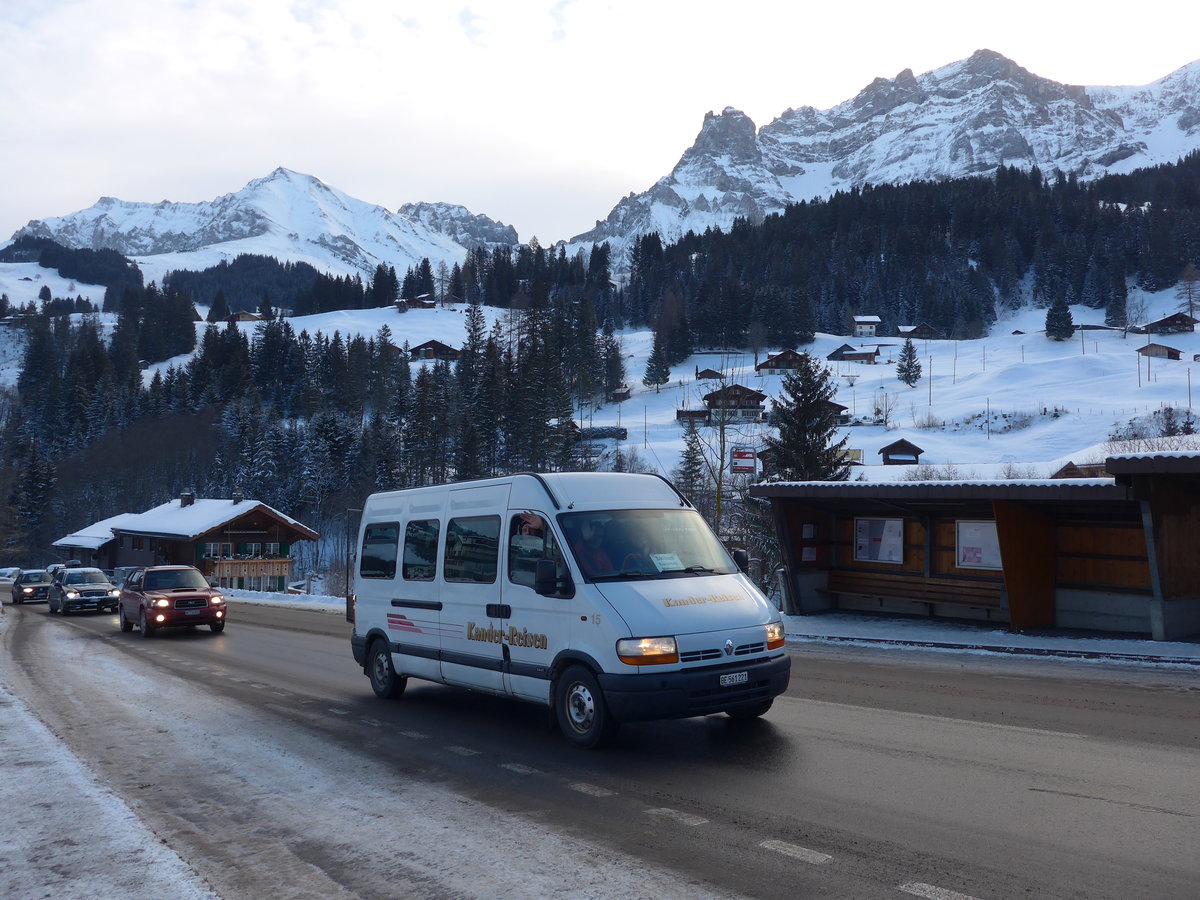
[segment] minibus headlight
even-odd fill
[[[766,645],[768,650],[778,649],[784,646],[785,640],[784,624],[780,621],[766,624]]]
[[[633,638],[619,640],[616,645],[617,655],[626,664],[638,666],[678,663],[679,658],[676,640],[672,635],[661,637]]]

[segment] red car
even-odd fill
[[[143,637],[152,637],[159,628],[185,626],[208,625],[214,633],[223,632],[225,625],[227,608],[223,592],[212,587],[196,567],[175,565],[147,567],[135,570],[127,576],[120,592],[118,613],[121,630],[129,633],[137,624]]]

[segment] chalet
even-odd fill
[[[869,350],[862,348],[857,348],[849,344],[844,344],[827,356],[827,360],[834,361],[849,361],[873,363],[877,361],[879,353],[878,346]]]
[[[919,457],[924,451],[916,445],[902,438],[895,441],[880,449],[878,453],[882,455],[884,465],[910,465],[919,463]]]
[[[941,332],[926,323],[921,323],[916,325],[901,325],[897,326],[897,333],[899,337],[908,338],[915,340],[934,340],[942,338]]]
[[[842,425],[848,424],[850,419],[849,408],[830,400],[821,400],[820,404],[822,408],[830,410],[834,417],[837,424]]]
[[[1164,334],[1195,332],[1195,326],[1200,320],[1182,312],[1178,312],[1158,320],[1148,323],[1140,330],[1145,333]]]
[[[707,424],[709,420],[709,411],[707,408],[703,409],[696,409],[676,408],[675,421],[684,422],[691,420],[699,424]]]
[[[257,322],[263,321],[263,317],[255,312],[244,310],[232,314],[225,320],[229,323],[234,323]]]
[[[1200,455],[1170,452],[1108,457],[1103,465],[1110,477],[1003,481],[889,482],[764,482],[750,487],[750,496],[770,501],[783,558],[784,614],[801,615],[840,610],[989,621],[1012,629],[1059,628],[1142,634],[1158,641],[1185,641],[1200,633],[1200,574],[1195,551],[1200,535]]]
[[[854,331],[854,337],[875,337],[877,328],[881,323],[881,319],[879,316],[867,315],[853,315]]]
[[[725,376],[722,372],[709,368],[701,370],[697,367],[695,369],[695,378],[698,380],[711,380],[724,381]]]
[[[1145,357],[1158,358],[1162,358],[1170,360],[1181,360],[1182,356],[1180,350],[1168,346],[1155,343],[1149,343],[1140,348],[1137,348],[1137,352]]]
[[[798,369],[801,364],[802,354],[793,349],[785,349],[779,353],[769,356],[761,363],[755,366],[756,372],[760,374],[773,375],[780,375]]]
[[[856,348],[848,344],[838,348],[826,358],[833,361],[854,362],[868,364],[877,364],[880,353],[879,347],[865,348]]]
[[[194,565],[213,583],[228,588],[268,591],[284,591],[291,576],[291,546],[301,540],[318,540],[317,532],[260,502],[235,495],[233,499],[202,499],[187,491],[178,498],[141,513],[124,513],[101,521],[53,542],[53,546],[66,550],[81,561],[106,569],[129,566],[176,564]]]
[[[1049,477],[1053,479],[1095,478],[1109,476],[1104,463],[1094,463],[1076,464],[1072,461],[1069,462],[1060,468]]]
[[[629,399],[631,395],[631,389],[627,384],[623,384],[613,390],[609,395],[609,402],[622,402]]]
[[[432,339],[409,349],[412,361],[432,359],[451,362],[457,361],[461,352],[435,339]]]
[[[728,422],[733,421],[744,422],[749,421],[758,422],[763,420],[765,394],[739,384],[731,384],[709,393],[702,398],[707,408],[710,421],[714,418]]]

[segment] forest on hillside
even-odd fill
[[[677,363],[699,348],[801,348],[816,332],[849,333],[853,314],[879,314],[886,334],[899,325],[926,322],[951,337],[978,337],[1005,305],[1079,303],[1103,310],[1110,325],[1126,324],[1128,288],[1167,289],[1200,257],[1200,159],[1200,153],[1175,164],[1089,183],[1006,168],[992,178],[870,187],[791,207],[761,224],[687,235],[673,246],[647,234],[618,266],[604,244],[578,256],[538,245],[471,251],[462,265],[432,267],[427,260],[403,273],[381,264],[369,279],[324,274],[260,256],[144,285],[118,259],[68,254],[74,265],[95,266],[110,278],[103,308],[117,317],[110,334],[71,298],[55,298],[20,318],[25,350],[18,384],[0,395],[0,547],[7,562],[46,563],[51,541],[103,517],[148,508],[191,488],[203,496],[229,496],[235,488],[325,532],[345,527],[344,512],[371,491],[523,470],[577,469],[597,465],[596,454],[578,432],[584,409],[604,402],[615,387],[644,373],[625,371],[616,332],[623,327],[653,327],[659,366]],[[421,295],[469,303],[467,338],[457,362],[414,363],[386,330],[367,338],[297,332],[278,309],[300,313],[382,306]],[[211,314],[220,308],[255,307],[266,316],[249,335]],[[21,247],[22,259],[62,260],[64,253],[42,243]],[[185,356],[189,358],[144,382],[145,365]],[[506,310],[492,329],[484,328],[483,304]],[[197,341],[196,305],[211,311]],[[617,452],[604,465],[627,466],[629,457]],[[689,479],[704,477],[693,455]]]

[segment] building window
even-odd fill
[[[133,550],[144,550],[144,539],[140,536],[132,536],[131,541],[131,546]]]
[[[229,558],[232,554],[232,545],[229,543],[216,543],[205,543],[205,557],[214,559]]]

